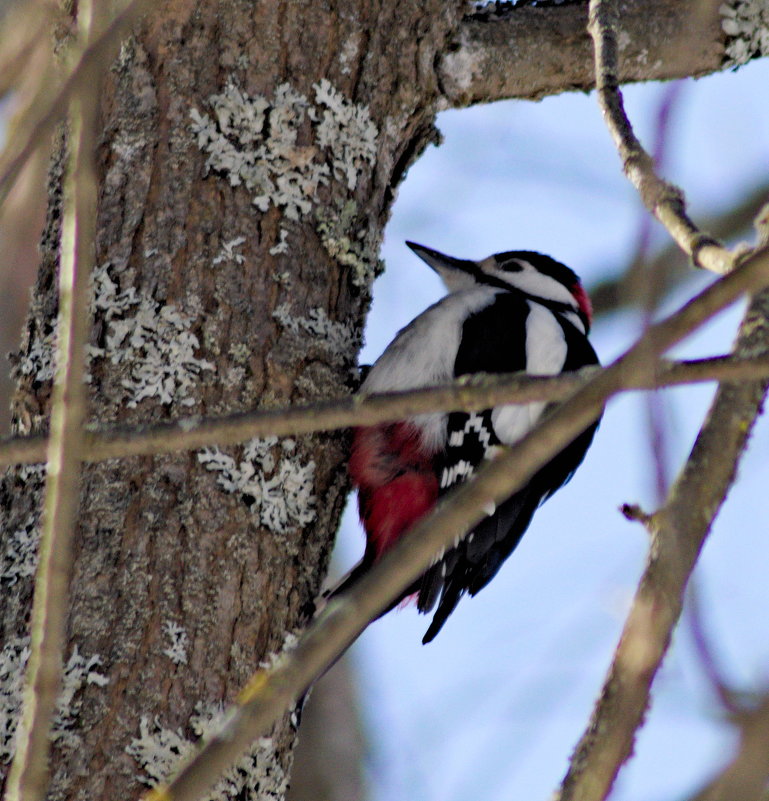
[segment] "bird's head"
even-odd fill
[[[534,298],[569,307],[579,316],[587,333],[592,320],[592,307],[588,296],[575,272],[565,265],[548,256],[532,251],[508,251],[492,255],[479,261],[455,258],[413,242],[406,242],[408,246],[439,275],[450,293],[485,285],[511,291],[519,291]]]

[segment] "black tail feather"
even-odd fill
[[[452,581],[445,586],[439,602],[438,607],[428,628],[422,640],[423,645],[431,642],[438,634],[448,618],[454,610],[465,591],[465,587],[461,581]]]

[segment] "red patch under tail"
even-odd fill
[[[421,448],[418,429],[407,423],[395,423],[356,429],[349,467],[351,477],[359,489],[359,509],[368,539],[367,552],[376,560],[399,539],[401,535],[419,519],[432,509],[438,497],[438,482],[434,471],[432,457]]]

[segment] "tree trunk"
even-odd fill
[[[170,417],[273,406],[338,395],[354,385],[354,364],[382,232],[395,186],[408,162],[433,136],[429,83],[420,72],[447,31],[451,15],[442,5],[361,3],[344,13],[313,4],[173,3],[150,15],[123,48],[103,88],[99,199],[90,368],[90,420],[102,423],[144,423]],[[344,435],[334,434],[279,441],[264,440],[238,448],[113,461],[85,468],[71,592],[64,688],[72,695],[56,723],[52,797],[131,798],[165,774],[175,759],[234,695],[260,661],[268,659],[311,614],[347,490]],[[4,551],[3,661],[17,667],[25,661],[34,551],[44,470],[24,468],[9,473],[2,484]],[[61,169],[53,168],[42,264],[21,353],[17,360],[16,431],[27,434],[45,428],[48,409],[59,237]],[[285,789],[295,732],[288,716],[219,795],[279,799]]]
[[[98,153],[100,187],[90,362],[90,418],[93,422],[136,424],[189,415],[209,415],[336,396],[355,386],[354,364],[389,209],[404,171],[436,136],[433,121],[437,109],[477,99],[474,80],[489,100],[509,86],[490,87],[462,60],[478,50],[477,19],[458,37],[462,2],[193,2],[180,0],[149,14],[120,52],[102,87],[102,132]],[[345,435],[329,434],[282,441],[263,440],[235,448],[108,461],[84,469],[71,591],[64,691],[54,734],[51,798],[133,798],[167,773],[261,661],[268,660],[311,615],[347,489]],[[2,525],[2,639],[3,725],[0,729],[0,763],[6,769],[20,697],[18,674],[27,657],[28,625],[44,469],[38,466],[9,471],[0,486]],[[52,170],[41,268],[16,370],[15,431],[26,434],[46,429],[51,385],[60,215],[62,144]],[[290,766],[295,718],[288,715],[217,791],[217,798],[282,798]],[[519,91],[536,95],[578,84],[558,63],[552,84]],[[694,70],[714,69],[721,56],[711,56]],[[658,71],[664,59],[648,58]]]

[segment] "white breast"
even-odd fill
[[[400,331],[373,366],[361,388],[366,393],[398,391],[437,385],[451,381],[463,323],[469,315],[489,305],[501,290],[490,287],[477,287],[450,294],[426,310]],[[422,429],[425,443],[432,451],[442,447],[445,436],[446,415],[441,412],[415,416],[412,421]]]

